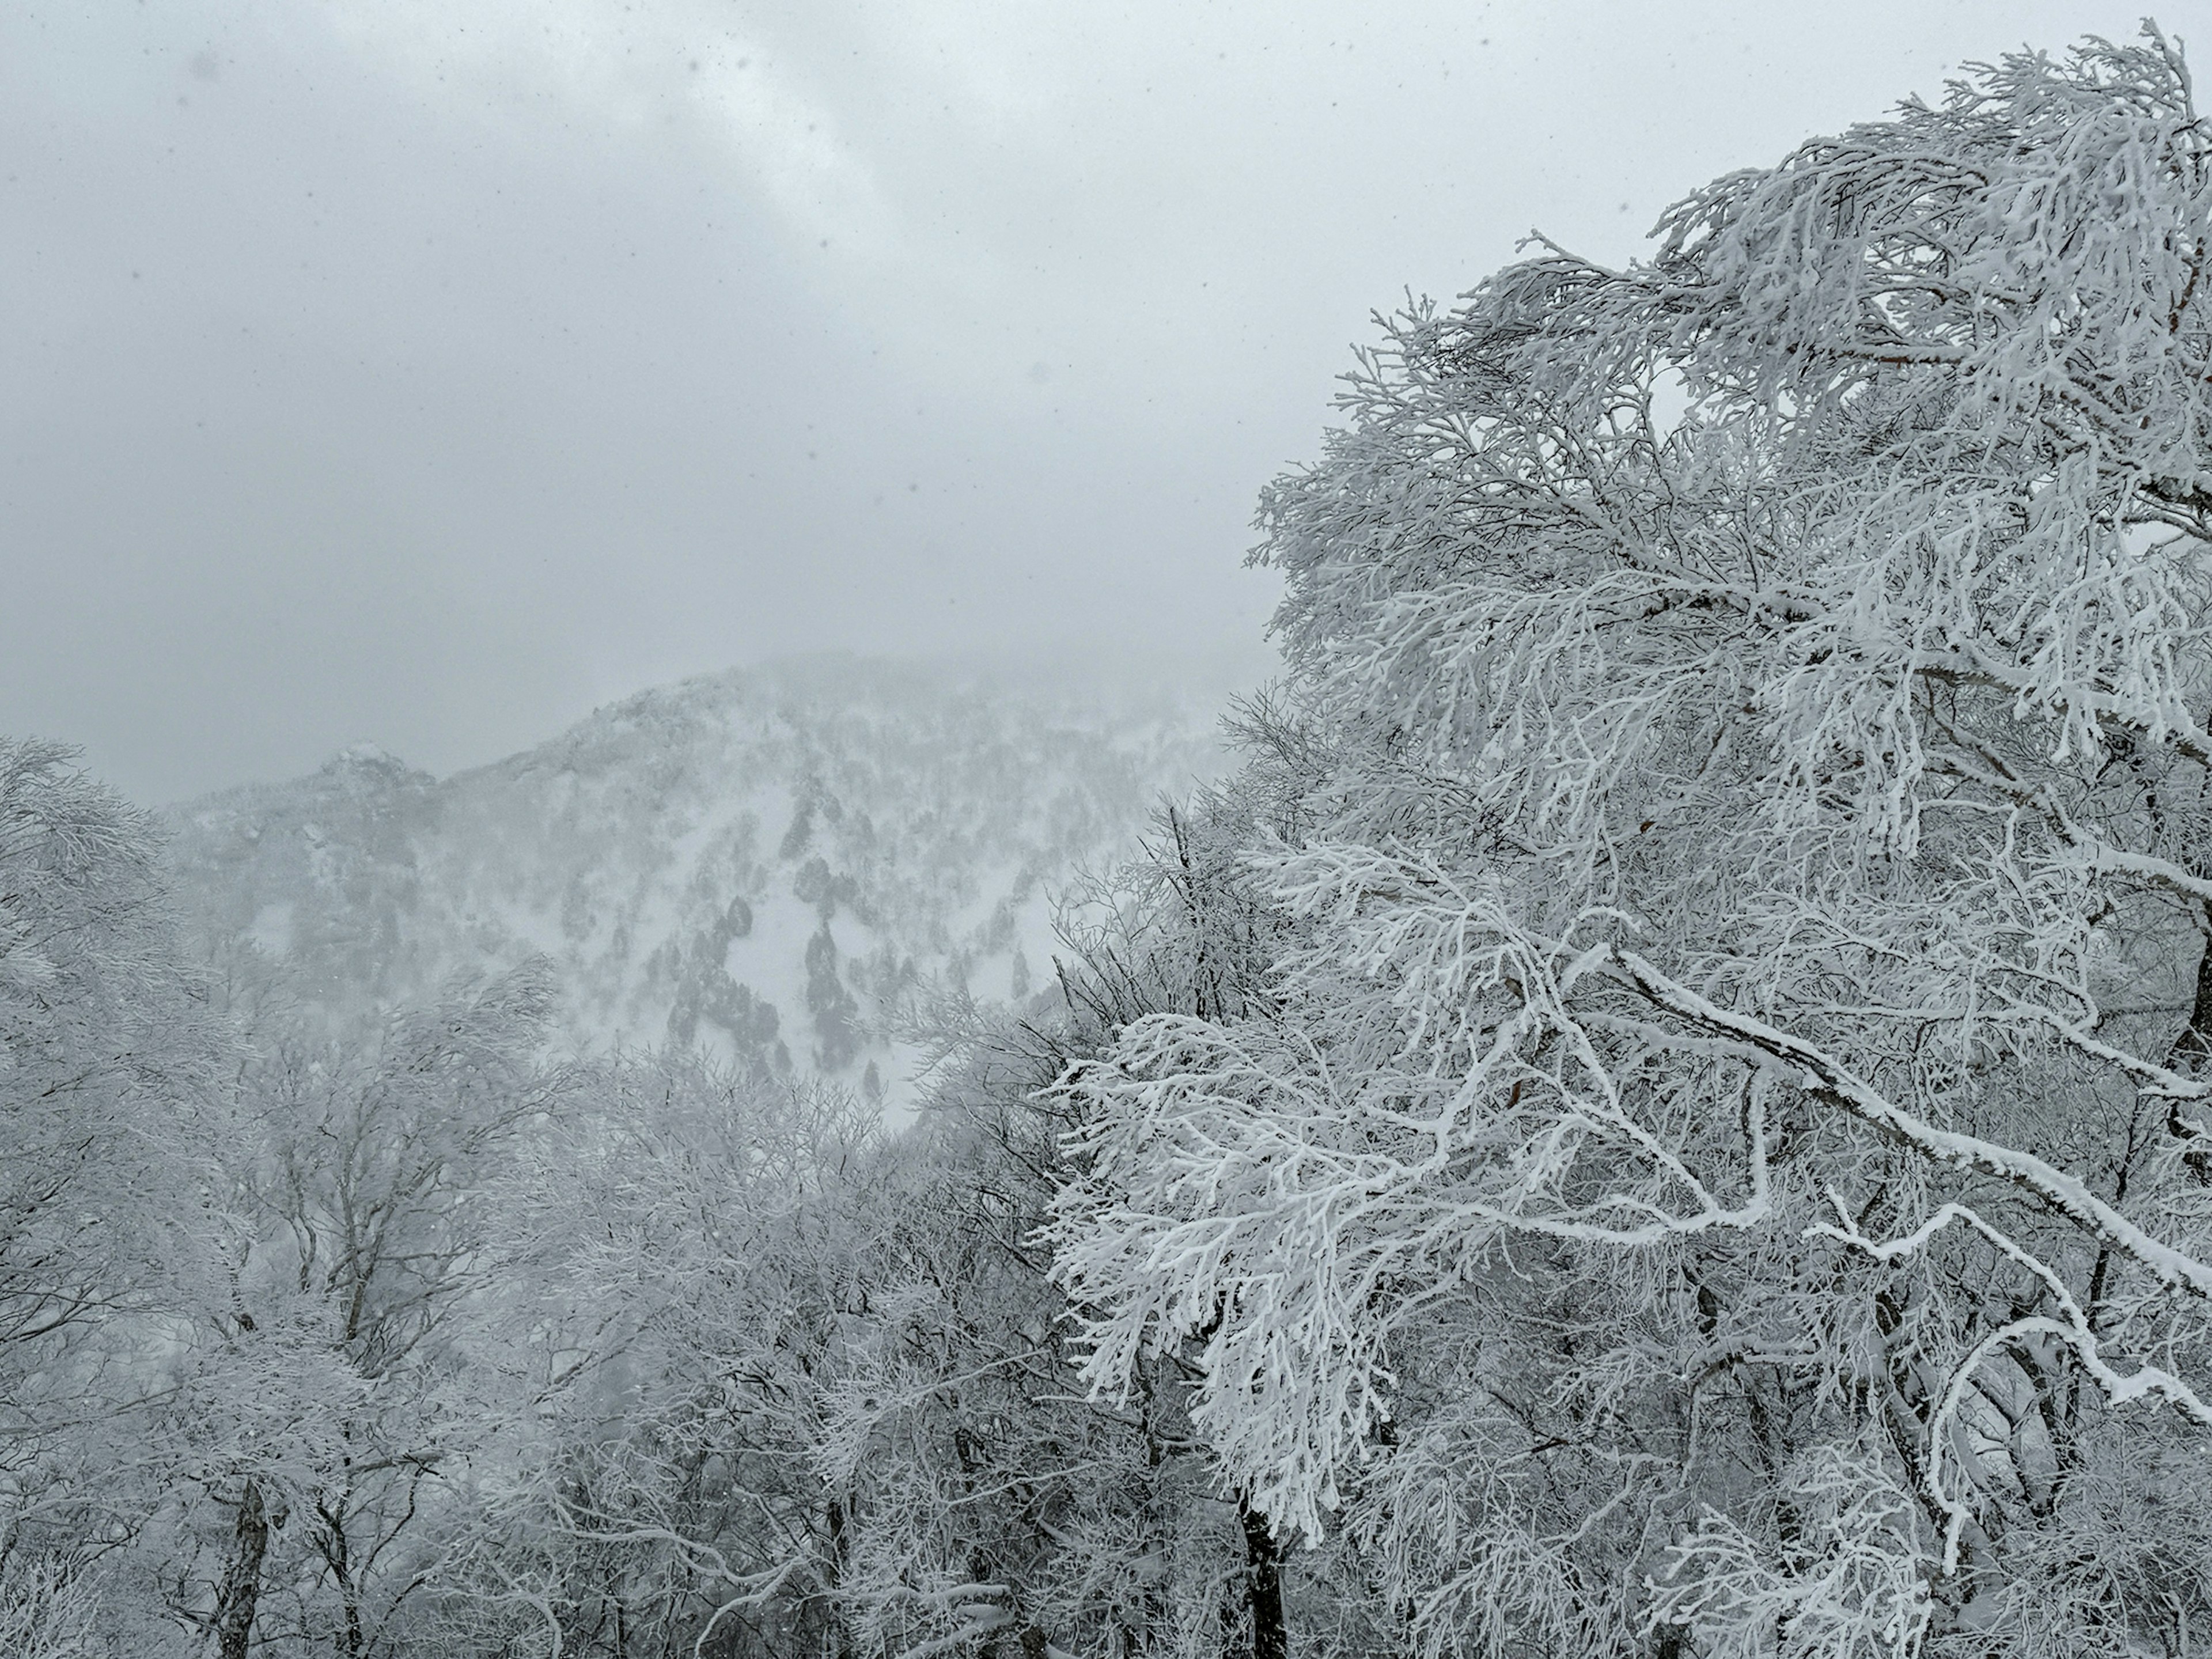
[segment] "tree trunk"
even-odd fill
[[[239,1503],[233,1543],[219,1594],[215,1622],[217,1642],[217,1659],[246,1659],[257,1606],[268,1539],[268,1526],[258,1483],[249,1477]]]
[[[326,1506],[319,1506],[326,1528],[320,1545],[342,1598],[343,1622],[336,1644],[342,1659],[358,1659],[364,1647],[360,1604],[360,1588],[350,1571],[349,1548],[343,1508],[335,1510]]]
[[[2208,907],[2203,921],[2207,939],[2197,971],[2194,997],[2189,1019],[2169,1053],[2167,1065],[2195,1078],[2212,1073],[2212,907]],[[2191,1143],[2183,1153],[2182,1162],[2200,1185],[2212,1184],[2212,1150],[2204,1144],[2205,1137],[2183,1121],[2177,1103],[2169,1105],[2168,1131]],[[2105,1252],[2100,1252],[2099,1270],[2103,1271]]]
[[[1288,1645],[1280,1584],[1279,1550],[1267,1516],[1253,1508],[1247,1498],[1239,1497],[1239,1514],[1246,1544],[1248,1568],[1247,1588],[1252,1621],[1251,1659],[1287,1659]]]

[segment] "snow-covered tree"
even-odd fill
[[[2212,1618],[2212,152],[2179,50],[2154,34],[1978,68],[1945,96],[1706,186],[1667,214],[1651,259],[1607,270],[1547,245],[1450,309],[1412,306],[1357,367],[1322,460],[1269,491],[1258,559],[1282,571],[1286,691],[1261,732],[1297,801],[1240,837],[1242,890],[1267,918],[1200,945],[1264,944],[1269,971],[1238,1000],[1148,1012],[1062,1084],[1080,1166],[1054,1227],[1062,1282],[1092,1308],[1089,1377],[1115,1398],[1152,1352],[1189,1352],[1203,1376],[1194,1415],[1226,1474],[1285,1534],[1352,1539],[1431,1650],[1682,1655],[2179,1652]]]
[[[522,1224],[535,1243],[527,1350],[538,1359],[538,1430],[522,1455],[478,1483],[484,1522],[459,1569],[477,1605],[477,1645],[612,1656],[823,1652],[836,1628],[832,1597],[844,1496],[817,1474],[826,1373],[855,1251],[842,1195],[848,1170],[874,1138],[874,1117],[832,1087],[714,1063],[683,1044],[659,1052],[617,1054],[586,1067],[583,1110],[544,1143],[522,1189]]]
[[[538,1060],[554,991],[549,973],[535,963],[483,983],[456,983],[438,1004],[396,1013],[374,1041],[337,1042],[263,1030],[239,1069],[228,1156],[232,1234],[228,1273],[201,1297],[189,1349],[178,1358],[169,1432],[174,1489],[195,1501],[176,1560],[165,1573],[175,1615],[205,1630],[221,1659],[285,1650],[325,1650],[359,1659],[410,1640],[446,1583],[443,1557],[471,1534],[474,1478],[529,1413],[537,1381],[527,1364],[532,1250],[512,1191],[532,1148],[567,1113],[573,1078]]]
[[[150,822],[75,767],[71,751],[47,743],[0,740],[0,1629],[60,1644],[60,1610],[92,1606],[80,1568],[136,1536],[160,1498],[140,1438],[161,1383],[143,1355],[167,1340],[192,1286],[212,1262],[210,1122],[216,1046],[200,988],[176,942],[158,869],[158,840]]]
[[[1060,1295],[1033,1237],[1061,1169],[1057,1120],[1034,1096],[1097,1024],[1088,1014],[1048,1030],[1014,1029],[971,1007],[922,1121],[886,1140],[867,1111],[837,1091],[711,1065],[687,1049],[620,1057],[599,1070],[592,1115],[573,1126],[538,1182],[543,1310],[568,1305],[575,1331],[546,1344],[601,1357],[565,1392],[539,1455],[491,1486],[496,1520],[477,1547],[471,1569],[483,1606],[520,1639],[558,1640],[566,1653],[781,1655],[798,1652],[1094,1654],[1281,1652],[1253,1638],[1283,1626],[1266,1595],[1254,1606],[1255,1553],[1278,1601],[1277,1549],[1215,1474],[1187,1418],[1188,1376],[1179,1359],[1146,1367],[1126,1408],[1084,1402]]]
[[[819,1464],[826,1484],[848,1496],[836,1599],[856,1648],[918,1659],[956,1650],[1048,1656],[1251,1652],[1253,1630],[1277,1630],[1272,1540],[1263,1544],[1262,1618],[1254,1620],[1247,1540],[1234,1496],[1218,1488],[1212,1462],[1189,1428],[1187,1379],[1174,1358],[1140,1367],[1128,1399],[1107,1407],[1083,1401],[1063,1299],[1048,1279],[1048,1258],[1034,1237],[1062,1169],[1056,1117],[1034,1097],[1085,1027],[1075,1021],[1048,1031],[985,1021],[939,1078],[924,1121],[889,1148],[858,1194],[849,1283],[858,1290],[826,1375]]]

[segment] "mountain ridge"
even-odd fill
[[[811,657],[695,677],[621,698],[532,748],[438,779],[372,744],[355,744],[301,779],[237,786],[170,808],[172,862],[183,908],[216,951],[257,959],[338,1027],[428,995],[453,975],[499,970],[533,954],[551,958],[565,984],[563,1036],[578,1047],[689,1041],[766,1073],[824,1075],[897,1099],[915,1056],[890,1034],[896,1009],[930,987],[1017,1003],[1033,994],[1050,956],[1053,896],[1075,873],[1128,851],[1158,799],[1218,772],[1226,760],[1215,697],[1170,682],[1129,687],[963,665]]]

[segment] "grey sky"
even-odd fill
[[[534,742],[604,700],[659,680],[793,650],[1210,653],[1257,674],[1270,582],[1240,568],[1255,490],[1314,448],[1349,346],[1405,288],[1453,295],[1507,260],[1531,226],[1594,258],[1626,259],[1668,200],[1940,82],[1961,59],[2135,28],[2136,7],[1972,0],[1870,4],[976,4],[625,0],[13,0],[0,21],[0,729],[78,741],[99,771],[148,800],[302,769],[362,738],[440,772]]]

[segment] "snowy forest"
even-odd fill
[[[1611,270],[1541,241],[1461,299],[1379,317],[1316,458],[1266,490],[1251,558],[1284,580],[1273,685],[1218,710],[1074,704],[848,664],[692,683],[618,705],[543,749],[441,782],[365,750],[306,780],[142,811],[43,738],[0,743],[0,1655],[678,1659],[2176,1659],[2212,1652],[2212,146],[2179,46],[2154,33],[1972,68],[1947,92],[1694,191],[1665,215],[1649,258]]]

